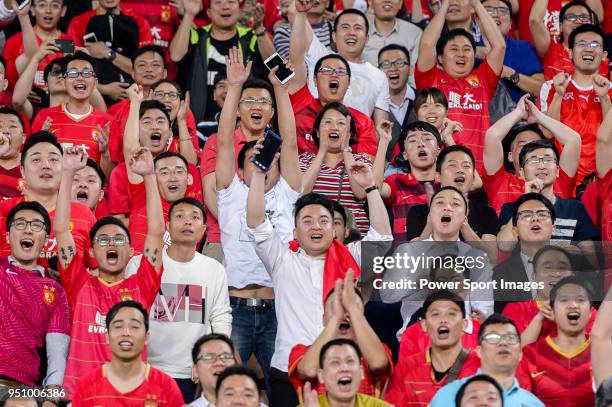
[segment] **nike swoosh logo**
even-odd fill
[[[12,271],[8,268],[5,270],[7,274],[16,275],[18,275],[18,273]]]
[[[539,371],[541,372],[531,373],[531,378],[534,379],[544,374],[546,374],[546,371]]]

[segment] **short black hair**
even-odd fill
[[[228,378],[232,376],[246,376],[250,378],[254,382],[257,387],[258,385],[258,378],[255,372],[248,368],[241,365],[234,365],[229,367],[228,367],[221,372],[218,377],[215,389],[215,394],[218,400],[219,396],[221,387],[223,382]],[[259,397],[259,394],[256,395]]]
[[[235,348],[233,343],[231,339],[226,335],[224,334],[214,333],[204,335],[197,340],[194,345],[192,349],[192,360],[195,365],[198,360],[198,356],[201,346],[210,341],[217,340],[225,342],[230,348],[232,354],[235,354]]]
[[[478,334],[478,343],[482,343],[482,339],[486,332],[486,328],[491,325],[512,325],[520,338],[520,334],[515,322],[511,319],[501,314],[495,313],[487,317],[480,327]]]
[[[332,215],[335,211],[336,212],[340,213],[341,216],[346,227],[348,221],[348,217],[347,215],[346,208],[338,201],[332,201],[333,209]]]
[[[320,205],[324,207],[331,215],[333,220],[333,209],[334,211],[332,200],[326,196],[315,192],[311,192],[304,195],[297,199],[295,203],[294,210],[294,220],[297,224],[297,218],[300,212],[304,207],[312,205]]]
[[[323,369],[323,363],[327,352],[333,347],[338,346],[342,346],[347,345],[352,347],[356,352],[360,361],[362,357],[362,353],[360,350],[358,345],[353,340],[345,338],[336,338],[338,339],[333,339],[324,344],[321,349],[319,355],[319,367]]]
[[[319,58],[315,64],[314,69],[314,75],[316,76],[321,66],[326,60],[335,59],[339,60],[345,65],[349,79],[351,78],[351,70],[350,66],[348,62],[345,58],[340,55],[335,53],[332,53]]]
[[[530,124],[519,124],[512,127],[504,139],[505,144],[507,143],[509,149],[515,141],[519,134],[527,131],[535,133],[543,140],[547,140],[543,132],[536,123],[532,123]]]
[[[554,224],[556,217],[555,208],[551,201],[543,195],[539,193],[534,192],[530,192],[522,195],[515,201],[513,205],[512,216],[512,222],[513,226],[516,226],[518,222],[518,216],[520,207],[527,201],[535,200],[540,202],[550,211],[552,224]]]
[[[91,65],[95,75],[97,76],[97,65],[96,60],[86,53],[81,51],[78,51],[73,54],[65,56],[63,61],[62,68],[62,75],[66,75],[68,68],[68,66],[71,62],[79,60],[88,62]]]
[[[5,71],[5,75],[6,73],[6,69],[7,65],[6,61],[4,57],[0,55],[0,63],[3,67]]]
[[[110,225],[115,225],[121,228],[125,232],[127,236],[129,241],[131,242],[131,237],[128,229],[122,221],[112,216],[106,216],[96,221],[96,222],[92,227],[89,232],[89,236],[91,241],[92,247],[97,233],[103,226]]]
[[[457,188],[449,185],[441,188],[433,194],[429,202],[429,206],[431,206],[432,201],[433,202],[437,195],[444,191],[449,190],[450,190],[455,192],[462,197],[465,207],[465,212],[467,215],[468,209],[468,204],[467,200],[462,192]]]
[[[145,45],[136,49],[133,53],[131,59],[133,66],[137,58],[144,54],[148,52],[152,52],[157,54],[161,56],[163,63],[164,69],[166,66],[166,56],[165,52],[163,48],[157,45],[148,44],[150,45]]]
[[[345,117],[350,115],[350,132],[349,145],[354,145],[357,141],[357,131],[355,119],[348,107],[343,104],[339,102],[331,102],[322,107],[316,116],[313,125],[312,133],[312,137],[313,141],[318,148],[320,140],[319,133],[319,128],[324,115],[327,111],[331,110],[335,110]]]
[[[534,274],[538,272],[538,263],[541,256],[548,252],[552,251],[562,253],[569,260],[572,271],[576,270],[577,266],[574,258],[569,251],[562,247],[557,245],[547,245],[540,248],[533,257],[532,261]]]
[[[438,146],[442,146],[443,142],[442,138],[437,128],[431,124],[426,122],[418,120],[408,124],[403,130],[399,137],[398,143],[398,147],[401,153],[403,153],[405,149],[404,145],[409,133],[415,131],[423,131],[431,133],[436,139]]]
[[[167,109],[165,105],[161,102],[157,100],[146,100],[141,103],[139,111],[139,119],[141,119],[147,111],[155,109],[159,110],[163,112],[167,119],[169,124],[171,123],[170,114]]]
[[[184,156],[179,153],[171,151],[164,151],[158,155],[153,159],[154,167],[161,160],[168,158],[174,157],[175,158],[179,158],[185,165],[186,169],[190,168],[189,167],[189,164],[187,160]]]
[[[441,103],[448,111],[448,101],[444,93],[440,89],[433,87],[427,87],[429,88],[424,88],[416,92],[414,103],[414,109],[416,113],[423,104],[427,103],[427,100],[431,97],[435,103]]]
[[[86,162],[86,166],[89,167],[93,168],[100,179],[101,187],[104,187],[106,181],[106,177],[100,166],[98,165],[96,161],[88,157]]]
[[[439,57],[443,54],[445,46],[452,40],[457,37],[462,36],[468,39],[475,53],[476,50],[476,44],[472,34],[466,30],[462,28],[456,28],[443,33],[436,43],[436,53]]]
[[[241,94],[248,89],[265,89],[270,95],[272,102],[272,107],[274,108],[276,107],[276,103],[274,90],[272,86],[268,81],[258,78],[250,77],[242,87]]]
[[[600,26],[591,24],[584,24],[575,28],[570,34],[568,40],[569,49],[573,49],[575,44],[576,38],[579,34],[586,33],[594,33],[600,36],[602,40],[602,49],[605,50],[606,42],[606,35]]]
[[[535,150],[540,149],[550,149],[553,151],[558,166],[560,156],[557,148],[553,142],[549,140],[534,140],[524,145],[521,150],[519,154],[519,166],[524,167],[526,163],[527,155]]]
[[[117,303],[111,307],[106,316],[106,326],[107,330],[110,330],[110,326],[113,320],[116,316],[119,311],[124,308],[133,308],[141,312],[143,316],[146,331],[149,332],[149,321],[148,312],[140,302],[135,301],[131,300],[123,301]]]
[[[393,43],[387,45],[380,49],[377,56],[377,59],[379,62],[381,57],[384,52],[396,50],[404,53],[409,65],[411,61],[410,54],[407,48],[401,45]]]
[[[12,207],[9,212],[6,219],[6,231],[10,231],[10,227],[18,212],[26,210],[31,210],[36,212],[40,214],[43,219],[44,224],[47,235],[51,233],[51,224],[50,217],[47,210],[37,201],[23,201]]]
[[[454,152],[460,151],[468,155],[472,163],[472,166],[475,170],[475,159],[471,149],[463,145],[455,144],[457,145],[448,146],[442,149],[439,153],[436,160],[436,172],[440,173],[445,160],[448,155]]]
[[[592,304],[593,298],[593,290],[590,284],[582,278],[577,275],[572,275],[563,278],[556,283],[552,288],[550,292],[549,299],[549,305],[552,307],[558,295],[559,290],[566,285],[576,285],[582,287],[586,291],[589,302]]]
[[[334,32],[337,32],[338,25],[341,17],[345,15],[352,14],[357,15],[362,17],[365,23],[365,29],[366,35],[369,31],[369,22],[365,14],[359,10],[357,9],[351,8],[347,8],[338,14],[334,20],[333,29]],[[334,0],[329,0],[332,1]]]
[[[504,401],[503,395],[503,391],[499,383],[492,377],[485,374],[479,374],[474,376],[473,376],[468,379],[462,384],[457,393],[455,399],[455,405],[460,406],[464,396],[467,388],[471,383],[481,381],[487,382],[491,384],[495,387],[499,394],[500,400]]]
[[[0,107],[0,115],[12,115],[16,117],[21,125],[22,129],[22,131],[25,131],[25,123],[20,113],[13,109],[8,107]]]
[[[238,168],[240,169],[244,169],[244,168],[247,152],[254,148],[257,143],[258,140],[252,140],[247,142],[241,147],[241,148],[237,156],[237,160]]]
[[[63,155],[63,149],[56,136],[51,132],[46,130],[42,130],[31,135],[24,143],[20,159],[21,166],[24,167],[25,161],[26,160],[28,151],[36,145],[42,143],[48,143],[56,147],[59,151],[60,155]]]
[[[601,383],[597,389],[595,397],[595,407],[610,407],[612,404],[612,376],[609,376]]]
[[[223,72],[218,72],[215,76],[215,78],[213,82],[213,88],[216,88],[219,83],[228,79],[225,73]]]
[[[573,0],[561,7],[559,14],[559,22],[563,22],[564,19],[568,9],[575,6],[581,6],[587,9],[587,10],[591,16],[592,21],[593,19],[594,13],[590,7],[585,1],[581,0]]]
[[[169,84],[175,88],[179,94],[180,95],[181,100],[184,95],[183,95],[181,86],[175,81],[170,79],[165,78],[158,81],[151,86],[151,89],[154,90],[158,87],[163,84]]]
[[[438,290],[428,295],[425,300],[423,304],[423,315],[427,315],[427,311],[434,302],[439,301],[449,301],[455,303],[459,308],[464,319],[466,316],[465,305],[464,300],[455,293],[447,290]]]
[[[507,0],[499,0],[502,2],[509,8],[510,15],[511,17],[513,13],[513,9],[511,3]],[[483,0],[480,2],[484,3],[489,0]]]
[[[64,74],[63,67],[65,64],[65,56],[61,56],[53,59],[46,65],[44,69],[43,76],[45,82],[48,82],[48,78],[54,66],[58,66],[62,75]]]
[[[168,211],[168,221],[171,221],[172,213],[175,207],[180,204],[188,204],[193,206],[199,209],[202,213],[203,219],[205,223],[206,219],[206,212],[204,207],[201,202],[194,198],[190,197],[184,197],[172,202],[172,203]]]

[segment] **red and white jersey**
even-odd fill
[[[577,132],[581,137],[582,143],[580,161],[578,171],[576,178],[576,184],[580,184],[583,178],[587,175],[595,171],[595,155],[596,133],[603,119],[602,110],[600,100],[592,86],[584,88],[580,86],[572,79],[567,88],[562,100],[560,116],[561,122],[565,124]],[[544,83],[541,89],[540,96],[540,110],[546,113],[555,93],[554,85],[552,80]],[[562,146],[556,141],[558,149],[562,151]],[[612,98],[612,88],[608,93]]]
[[[544,69],[544,75],[546,80],[551,80],[554,76],[560,72],[565,72],[571,75],[574,73],[574,65],[571,59],[569,50],[565,48],[562,44],[553,39],[550,44],[547,54],[542,60],[542,65]],[[599,69],[599,73],[605,77],[608,77],[608,71],[609,61],[607,57],[602,60]]]

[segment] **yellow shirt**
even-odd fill
[[[356,403],[355,401],[354,407],[391,407],[391,405],[383,400],[379,399],[363,394],[357,394]],[[328,400],[326,394],[319,396],[318,400],[321,407],[331,407]],[[303,407],[303,403],[298,406]]]

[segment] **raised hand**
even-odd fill
[[[142,147],[136,150],[130,159],[129,164],[130,170],[135,174],[143,176],[149,175],[154,173],[154,169],[153,158],[149,149],[145,147]]]
[[[334,290],[332,300],[332,305],[330,323],[338,326],[343,321],[345,317],[346,311],[343,304],[342,298],[343,284],[342,280],[339,279],[335,281]]]
[[[564,72],[559,73],[553,77],[553,84],[556,92],[559,96],[563,96],[565,93],[569,84],[571,79],[570,75]]]
[[[376,131],[379,138],[379,142],[383,141],[383,140],[389,143],[391,142],[392,134],[393,123],[391,121],[385,120],[381,122],[376,126]]]
[[[85,167],[87,162],[87,155],[83,149],[72,146],[65,148],[63,155],[62,166],[64,170],[75,171],[75,172]]]
[[[120,82],[111,82],[111,83],[104,85],[106,94],[111,98],[118,101],[122,100],[129,96],[129,95],[126,89],[130,86],[128,83]]]
[[[265,14],[265,6],[262,4],[258,2],[255,7],[253,11],[252,18],[252,26],[253,30],[256,30],[262,27]]]
[[[303,391],[304,407],[320,407],[320,405],[318,399],[318,394],[316,390],[312,388],[310,382],[306,382]]]
[[[529,98],[529,94],[524,94],[519,100],[516,105],[515,111],[519,112],[521,115],[521,119],[523,120],[527,120],[528,113],[528,109],[526,104],[526,100]]]
[[[10,141],[10,137],[4,133],[0,133],[0,157],[1,157],[7,154],[10,149],[11,144]]]
[[[296,12],[301,13],[305,13],[311,10],[314,4],[314,0],[295,0],[295,6]]]
[[[132,85],[128,87],[127,91],[126,91],[130,101],[140,103],[144,100],[144,91],[142,86],[137,84],[138,83],[133,83]]]
[[[351,121],[352,119],[350,115],[348,115],[344,118],[346,118],[346,123],[343,130],[340,136],[341,140],[341,147],[343,151],[346,147],[350,147],[351,129]]]
[[[32,4],[32,0],[29,1],[25,6],[20,9],[19,8],[17,0],[13,0],[12,5],[12,9],[19,17],[28,16],[29,18],[29,12],[31,8]]]
[[[375,185],[374,178],[370,167],[363,163],[357,162],[353,160],[353,161],[348,168],[352,175],[354,180],[363,188],[365,189],[374,185]]]
[[[97,125],[98,132],[95,136],[95,140],[97,141],[100,154],[105,154],[108,150],[108,142],[110,135],[110,123],[107,123],[104,127]]]
[[[249,60],[246,66],[244,65],[242,53],[240,51],[237,47],[232,47],[229,52],[229,56],[225,57],[226,63],[226,74],[230,85],[237,85],[242,86],[246,82],[249,77],[251,70],[252,65],[252,61]]]
[[[544,186],[543,181],[537,178],[534,179],[526,182],[525,185],[525,193],[535,192],[540,194]]]
[[[177,113],[177,120],[183,122],[181,121],[186,121],[187,113],[189,111],[190,101],[190,94],[188,90],[185,95],[185,96],[184,100],[180,103],[178,112]]]
[[[202,9],[203,8],[202,1],[203,0],[182,0],[182,7],[184,11],[184,14],[193,17],[197,15]],[[177,6],[177,11],[179,10]]]
[[[55,45],[54,40],[50,40],[52,41],[47,41],[42,43],[33,57],[36,61],[42,61],[46,56],[51,55],[55,54],[59,52],[59,50]]]
[[[601,98],[605,97],[608,93],[610,89],[610,81],[606,78],[604,76],[597,74],[593,79],[593,83],[594,89],[597,95]]]
[[[253,148],[254,152],[252,157],[255,157],[260,152],[263,147],[264,137],[262,137],[257,140],[256,144]],[[280,152],[277,152],[272,162],[269,167],[268,171],[276,166],[277,162],[280,158]],[[261,173],[265,174],[267,171],[265,171],[258,166],[254,164],[254,171],[257,173]]]
[[[49,131],[50,131],[53,124],[53,121],[51,117],[47,117],[43,123],[42,128],[42,130]]]
[[[539,115],[541,115],[542,114],[535,104],[528,98],[527,97],[524,101],[525,106],[527,113],[527,117],[526,119],[528,123],[538,123],[539,121]]]
[[[280,67],[276,66],[271,69],[269,73],[268,78],[270,82],[273,86],[275,88],[287,88],[288,86],[288,82],[284,84],[283,85],[277,77],[276,78],[276,73]]]
[[[349,269],[346,274],[343,286],[342,293],[342,304],[347,311],[348,311],[349,315],[359,314],[363,314],[364,310],[363,302],[355,290],[354,283],[354,271],[351,269]]]

